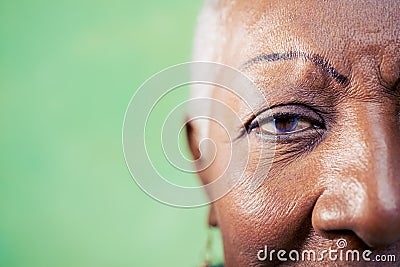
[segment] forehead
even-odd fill
[[[226,33],[223,52],[226,56],[225,63],[230,64],[237,64],[239,59],[245,61],[260,54],[265,54],[292,51],[304,51],[322,55],[333,61],[342,61],[347,58],[354,58],[361,55],[372,54],[384,54],[386,50],[395,50],[390,53],[398,51],[400,40],[399,36],[400,24],[400,1],[292,1],[238,0],[236,1],[227,1],[222,4],[222,16]]]

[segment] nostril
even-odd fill
[[[328,231],[326,236],[331,240],[336,240],[339,242],[340,240],[344,240],[345,245],[340,247],[343,248],[349,248],[347,249],[356,248],[362,250],[371,250],[372,248],[361,239],[360,238],[356,233],[350,230],[334,230],[332,231]]]
[[[350,240],[358,240],[356,241],[351,241],[351,243],[357,243],[358,247],[360,245],[367,247],[368,247],[353,231],[349,230],[332,230],[328,231],[325,231],[322,233],[323,237],[324,237],[331,240],[340,239],[345,239],[348,243],[349,241]]]

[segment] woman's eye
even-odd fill
[[[276,135],[289,134],[301,131],[308,129],[314,128],[313,123],[305,119],[300,118],[292,116],[294,117],[270,118],[258,123],[258,127],[261,133],[272,134]]]
[[[326,130],[326,126],[323,118],[319,112],[310,107],[300,104],[287,104],[273,107],[256,114],[252,121],[247,124],[246,128],[247,134],[252,132],[270,137],[272,136],[281,137],[287,140],[294,138],[307,137],[312,139],[312,135],[307,135],[316,133],[321,134],[321,130]]]

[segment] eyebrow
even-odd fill
[[[255,64],[266,61],[267,62],[273,62],[281,60],[304,59],[310,61],[316,65],[321,67],[325,71],[333,77],[339,84],[344,85],[348,84],[349,78],[341,74],[331,65],[322,57],[316,54],[310,54],[305,52],[297,51],[291,51],[293,52],[267,54],[261,55],[251,59],[243,64],[242,64],[240,68],[243,69],[247,68],[252,65]]]

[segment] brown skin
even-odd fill
[[[400,1],[272,1],[238,0],[221,4],[222,26],[226,40],[221,39],[222,52],[219,56],[222,63],[242,69],[263,91],[268,103],[260,103],[258,116],[263,116],[261,111],[270,106],[281,105],[280,112],[290,111],[301,114],[313,111],[324,121],[318,128],[306,127],[288,140],[277,142],[274,162],[264,183],[254,193],[246,190],[256,167],[254,161],[250,161],[245,173],[244,181],[235,186],[226,196],[212,204],[210,224],[220,227],[223,239],[225,256],[225,266],[264,266],[269,262],[258,262],[256,253],[266,245],[271,249],[312,249],[319,251],[330,247],[335,248],[337,239],[344,238],[348,241],[347,249],[371,249],[374,253],[393,254],[400,260],[400,64]],[[331,74],[310,60],[299,58],[269,62],[259,62],[243,67],[244,63],[259,55],[290,52],[298,51],[323,57],[341,74],[348,77],[347,82],[341,83],[334,79]],[[224,135],[216,124],[212,124],[208,136],[216,142],[218,151],[216,159],[208,169],[198,173],[203,183],[210,183],[227,164],[225,155],[229,154]],[[250,158],[257,157],[257,147],[267,142],[261,125],[252,130],[236,142],[251,142]],[[243,112],[243,104],[225,91],[215,89],[213,97],[224,102],[237,111],[244,124],[250,122]],[[194,124],[189,137],[191,149],[194,155],[199,155],[196,139],[196,130]],[[327,262],[326,265],[357,265],[364,266],[366,262]],[[324,265],[323,263],[297,262],[296,266]],[[229,164],[241,165],[240,159],[248,157],[244,155]],[[257,104],[261,99],[246,99]],[[233,171],[229,174],[233,177],[239,175]],[[314,125],[305,118],[306,125]]]

